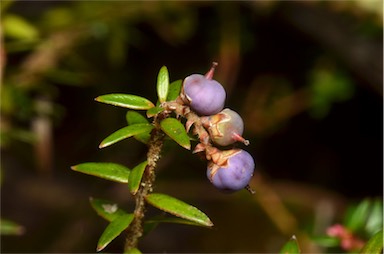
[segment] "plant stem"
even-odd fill
[[[153,184],[155,180],[155,169],[157,165],[157,162],[160,158],[162,147],[163,145],[164,133],[161,131],[159,123],[166,116],[161,114],[154,118],[154,122],[155,127],[151,134],[151,138],[148,144],[149,148],[148,149],[147,157],[148,163],[145,170],[143,175],[142,182],[135,196],[135,202],[134,219],[128,229],[128,236],[126,240],[124,251],[127,252],[132,249],[137,247],[139,239],[143,234],[143,229],[144,217],[146,208],[146,204],[145,197],[153,191]]]

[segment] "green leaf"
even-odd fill
[[[135,111],[128,111],[126,115],[126,118],[128,125],[141,124],[149,123],[148,122],[148,120],[141,114]],[[149,142],[151,134],[150,135],[150,131],[148,132],[135,135],[134,136],[135,139],[145,144],[146,144]]]
[[[295,235],[293,235],[291,239],[284,245],[280,251],[281,254],[286,254],[301,253],[297,240]]]
[[[318,245],[325,247],[335,247],[340,245],[340,239],[336,237],[326,236],[315,236],[317,237],[312,237],[312,240]]]
[[[151,232],[157,227],[159,223],[153,221],[152,223],[147,223],[147,222],[146,220],[143,226],[143,236],[145,236],[149,234]]]
[[[146,220],[144,226],[143,225],[144,233],[142,234],[146,235],[156,228],[157,227],[159,223],[167,223],[180,224],[196,226],[200,226],[206,227],[206,226],[196,222],[180,218],[175,217],[171,217],[160,215],[162,216],[158,216],[152,217]]]
[[[371,204],[371,202],[369,199],[365,199],[359,203],[356,207],[350,208],[348,212],[347,213],[346,220],[344,224],[347,228],[354,232],[360,229],[365,225],[369,212]]]
[[[132,221],[134,217],[133,214],[127,214],[116,217],[110,224],[109,224],[102,234],[98,242],[97,248],[97,252],[102,250],[113,240],[118,236],[129,226]]]
[[[87,162],[89,163],[84,163],[76,165],[71,167],[72,170],[91,175],[99,177],[105,179],[117,182],[123,183],[127,183],[128,181],[129,176],[130,172],[130,169],[122,165],[113,163],[105,163]]]
[[[126,113],[126,118],[128,125],[140,124],[144,124],[149,122],[148,121],[146,117],[145,117],[141,114],[136,111],[130,110]]]
[[[189,150],[190,150],[191,146],[189,137],[182,123],[176,119],[174,118],[167,118],[160,122],[161,129],[167,134],[167,135],[181,146]]]
[[[167,98],[169,85],[169,75],[168,70],[166,66],[163,66],[160,70],[158,75],[157,82],[157,90],[158,96],[160,103],[165,102]]]
[[[132,170],[129,176],[129,182],[128,184],[130,192],[134,195],[135,195],[140,185],[143,173],[148,163],[149,162],[145,161],[141,163],[134,168]]]
[[[120,209],[117,204],[107,200],[92,198],[91,196],[90,201],[91,205],[98,215],[111,222],[119,216],[127,214],[124,210]]]
[[[4,219],[0,219],[0,235],[21,235],[23,234],[25,230],[24,227],[12,221]]]
[[[148,110],[147,109],[146,115],[147,113],[147,117],[152,117],[161,112],[164,111],[164,108],[157,106],[152,108]]]
[[[147,219],[145,223],[151,224],[154,223],[158,224],[159,223],[166,223],[181,224],[197,226],[206,226],[199,223],[197,223],[193,221],[188,220],[176,217],[168,217],[160,216],[157,216]]]
[[[3,22],[4,34],[7,36],[17,39],[24,40],[34,40],[38,38],[39,36],[39,32],[37,28],[23,18],[19,16],[10,14],[8,14],[4,17]]]
[[[361,253],[380,254],[382,253],[383,249],[383,230],[382,230],[378,232],[365,244],[365,245],[360,252]]]
[[[139,249],[135,248],[131,248],[133,249],[130,249],[124,252],[126,254],[141,254],[142,253]]]
[[[150,132],[153,128],[154,127],[150,124],[137,124],[133,125],[130,125],[126,127],[120,129],[111,134],[100,143],[99,148],[103,148],[111,145],[117,142],[122,140],[142,133],[146,133]]]
[[[175,81],[170,84],[167,99],[167,101],[172,101],[176,99],[180,94],[182,86],[182,80],[180,79]]]
[[[98,97],[95,99],[96,101],[117,106],[122,107],[139,110],[147,110],[155,106],[152,102],[145,98],[139,96],[127,94],[106,94],[108,95],[103,95]]]
[[[181,218],[189,220],[195,222],[200,225],[210,227],[214,225],[209,218],[205,214],[195,207],[188,204],[173,197],[164,194],[156,193],[152,193],[147,196],[146,199],[147,202],[157,208],[164,211]]]
[[[382,200],[378,199],[374,200],[372,203],[369,215],[366,222],[365,227],[366,230],[369,235],[372,235],[382,229],[383,223],[383,204]]]

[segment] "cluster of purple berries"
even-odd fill
[[[184,104],[188,105],[194,113],[200,116],[201,123],[208,132],[210,140],[217,146],[228,146],[238,141],[248,145],[249,141],[244,139],[241,135],[243,134],[244,128],[243,120],[239,114],[232,110],[224,107],[226,97],[226,93],[222,85],[217,81],[212,79],[217,63],[213,63],[212,67],[205,75],[197,74],[192,74],[184,79],[182,91],[180,96]],[[234,148],[222,150],[209,144],[199,143],[200,150],[205,150],[208,161],[207,176],[215,187],[226,192],[232,192],[247,188],[250,180],[254,173],[255,163],[251,155],[244,150]]]

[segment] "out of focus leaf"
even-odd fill
[[[110,61],[113,66],[122,66],[125,60],[126,56],[127,48],[128,30],[126,26],[122,24],[118,23],[113,23],[113,24],[109,26],[110,32],[108,38],[109,46],[108,44],[107,50],[109,58]]]
[[[125,214],[115,218],[107,227],[102,234],[98,242],[97,247],[97,251],[101,251],[102,250],[113,240],[118,236],[129,226],[132,221],[134,217],[133,214]]]
[[[280,251],[281,254],[292,254],[301,253],[298,243],[298,242],[295,235],[293,235],[291,239],[284,245]]]
[[[146,201],[150,204],[162,210],[178,217],[192,221],[200,225],[210,227],[214,225],[209,218],[205,214],[195,207],[188,204],[173,197],[163,194],[157,193],[153,193],[146,196]]]
[[[111,222],[119,216],[127,214],[124,210],[120,209],[117,204],[107,200],[92,198],[91,196],[90,201],[92,208],[96,211],[98,215]]]
[[[366,222],[370,210],[371,202],[369,199],[365,199],[361,202],[355,207],[350,208],[345,217],[346,218],[344,224],[347,228],[353,232],[358,231],[356,230],[362,229]]]
[[[133,249],[130,249],[124,252],[126,254],[141,254],[142,253],[139,249],[135,248],[131,248]]]
[[[166,101],[168,93],[169,85],[169,75],[168,70],[166,66],[163,66],[160,70],[157,79],[157,91],[160,104],[161,103]]]
[[[318,237],[313,237],[312,240],[318,245],[325,247],[335,247],[340,245],[340,239],[336,237],[326,236],[316,236]]]
[[[44,25],[49,27],[51,29],[65,28],[66,27],[75,24],[78,20],[76,17],[76,15],[73,10],[70,9],[72,8],[59,7],[55,7],[57,8],[49,9],[45,14],[44,12],[43,22],[44,20]]]
[[[135,111],[128,111],[126,115],[126,119],[128,123],[128,125],[141,124],[149,123],[148,122],[148,120],[141,114]],[[143,133],[135,135],[134,136],[135,139],[145,144],[147,144],[151,136],[149,132],[147,133]]]
[[[182,80],[177,80],[173,82],[169,85],[168,97],[167,95],[167,101],[172,101],[176,99],[180,94],[182,86]]]
[[[122,165],[114,163],[105,163],[87,162],[89,163],[84,163],[76,165],[71,167],[72,170],[91,175],[95,176],[109,180],[122,183],[127,183],[129,177],[130,171],[131,170],[126,167]]]
[[[0,14],[4,14],[8,9],[14,2],[14,0],[3,0],[1,1],[0,10]]]
[[[134,195],[137,191],[140,185],[143,174],[144,171],[148,163],[149,162],[145,161],[133,168],[129,176],[129,180],[128,184],[130,192]]]
[[[0,234],[3,235],[21,235],[23,234],[25,230],[24,227],[12,221],[4,219],[0,219]]]
[[[68,85],[71,85],[80,86],[84,83],[84,79],[86,79],[86,74],[78,72],[71,71],[59,69],[52,69],[45,73],[45,76],[50,80]]]
[[[21,17],[16,15],[11,14],[7,14],[4,18],[3,16],[2,24],[4,31],[4,35],[7,36],[17,39],[24,40],[34,40],[38,38],[39,37],[39,33],[37,29],[30,23]]]
[[[147,110],[155,106],[152,102],[145,98],[139,96],[127,94],[106,94],[108,95],[103,95],[98,97],[95,99],[96,101],[117,106],[122,107],[139,110]]]
[[[160,122],[161,129],[172,139],[181,146],[189,150],[190,150],[191,146],[189,137],[182,123],[176,119],[174,118],[167,118]]]
[[[383,252],[383,230],[382,230],[378,232],[365,244],[365,245],[359,253],[380,254]]]
[[[371,209],[370,210],[369,215],[366,222],[365,227],[366,230],[369,235],[372,235],[377,232],[381,229],[383,228],[383,204],[382,200],[378,199],[372,201]]]
[[[140,134],[144,133],[148,133],[153,129],[153,125],[149,124],[137,124],[133,125],[130,125],[126,127],[120,129],[111,134],[100,143],[99,148],[103,148],[111,145],[124,139]]]
[[[36,136],[32,131],[18,128],[15,128],[7,129],[4,128],[0,130],[0,146],[6,146],[10,144],[14,141],[16,140],[24,142],[29,144],[33,144],[36,140]]]
[[[352,81],[348,77],[340,71],[335,70],[321,66],[314,69],[311,76],[310,85],[310,105],[311,103],[310,113],[315,117],[320,118],[325,116],[329,111],[333,103],[340,101],[344,101],[352,97],[354,92],[354,87]]]

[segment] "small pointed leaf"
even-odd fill
[[[126,117],[126,118],[128,125],[141,124],[149,123],[148,122],[148,120],[141,114],[135,111],[131,111],[131,110],[127,112]],[[134,138],[139,141],[145,144],[147,144],[149,141],[151,135],[149,130],[149,132],[145,132],[140,134],[134,135]]]
[[[157,106],[152,108],[148,110],[147,109],[146,115],[147,113],[147,117],[152,117],[161,112],[164,111],[164,108]]]
[[[147,118],[143,116],[143,115],[136,111],[130,110],[126,113],[126,118],[128,125],[140,124],[144,124],[149,122],[148,121]]]
[[[120,209],[117,204],[111,201],[100,199],[92,198],[91,196],[90,201],[91,205],[94,210],[95,210],[97,214],[110,222],[122,215],[128,214],[124,211],[125,210]]]
[[[128,181],[129,176],[130,172],[130,169],[122,165],[114,163],[105,163],[87,162],[89,163],[84,163],[76,165],[71,167],[72,170],[91,175],[99,177],[105,179],[117,182],[123,183],[127,183]]]
[[[169,85],[169,90],[168,92],[167,101],[172,101],[176,99],[180,94],[182,86],[182,81],[181,79],[173,82]]]
[[[360,252],[361,253],[380,254],[383,252],[383,230],[381,230],[375,234],[365,245]]]
[[[192,221],[203,226],[211,227],[213,224],[209,218],[205,214],[195,207],[175,198],[164,194],[157,193],[153,193],[146,196],[146,201],[150,204],[159,209],[169,213],[178,217]]]
[[[135,166],[137,167],[133,168],[130,174],[128,184],[130,192],[134,195],[135,195],[140,185],[143,173],[148,163],[149,162],[145,161]]]
[[[191,146],[189,137],[182,123],[180,123],[177,119],[173,118],[165,118],[160,124],[161,128],[167,135],[181,146],[189,150],[190,150]]]
[[[294,234],[291,239],[284,245],[280,251],[281,254],[296,254],[301,253],[297,240]]]
[[[98,242],[97,248],[97,252],[102,250],[113,240],[118,236],[129,226],[132,221],[134,217],[133,214],[127,214],[116,217],[109,225],[108,225],[102,234]]]
[[[160,103],[165,102],[167,98],[169,85],[169,75],[168,70],[166,66],[163,66],[160,70],[158,75],[157,82],[157,90],[158,96]]]
[[[115,93],[117,94],[109,94],[100,96],[95,99],[96,101],[116,106],[122,107],[139,110],[147,110],[155,106],[152,102],[145,98],[139,96],[127,94],[121,94]]]
[[[150,132],[153,128],[154,127],[150,124],[137,124],[133,125],[130,125],[120,129],[116,131],[103,140],[99,146],[99,148],[103,148],[111,145],[117,142],[122,140],[142,133],[146,133]]]

